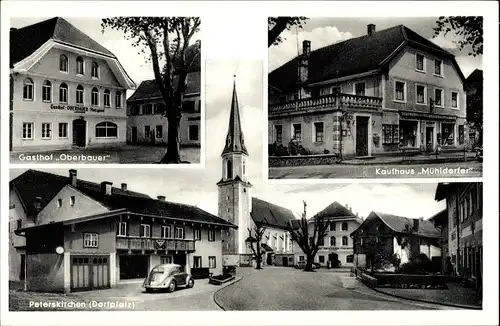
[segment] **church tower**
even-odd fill
[[[247,180],[248,173],[247,166],[248,152],[245,145],[241,122],[235,83],[234,81],[229,121],[229,125],[224,148],[221,155],[222,159],[222,179],[217,183],[218,189],[219,218],[220,217],[238,226],[237,230],[231,229],[227,232],[223,231],[223,254],[246,254],[251,252],[245,242],[249,235],[248,229],[251,228],[251,189],[252,185]]]

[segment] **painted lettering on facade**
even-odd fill
[[[105,109],[90,107],[83,106],[63,105],[56,105],[50,104],[50,108],[54,110],[64,110],[73,111],[76,113],[84,113],[88,112],[103,113]]]

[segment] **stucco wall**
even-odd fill
[[[53,253],[49,253],[45,254],[27,254],[27,270],[26,281],[28,290],[32,291],[55,292],[64,292],[64,256]]]
[[[112,253],[116,251],[115,222],[109,219],[102,219],[89,222],[76,224],[74,225],[73,229],[69,226],[65,228],[64,232],[65,244],[65,249],[72,253],[77,253],[88,254],[93,253],[97,254],[108,253]],[[98,248],[84,248],[84,233],[98,233]]]

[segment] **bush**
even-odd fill
[[[431,260],[424,254],[419,254],[408,262],[400,266],[398,272],[402,274],[415,274],[422,275],[429,274],[437,272],[436,268],[436,264],[433,264]]]
[[[268,147],[268,152],[269,156],[288,156],[290,155],[288,149],[284,146],[281,144],[277,144],[276,142],[272,144],[269,144]]]
[[[328,154],[331,152],[327,149],[324,149],[323,153],[324,151],[324,154]]]

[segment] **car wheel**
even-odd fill
[[[148,293],[152,293],[153,289],[150,288],[146,288],[146,292]]]
[[[194,285],[194,281],[193,279],[189,279],[188,283],[187,284],[187,288],[192,288]]]
[[[169,283],[168,291],[170,292],[174,292],[176,288],[176,283],[175,281],[171,281],[170,285]]]

